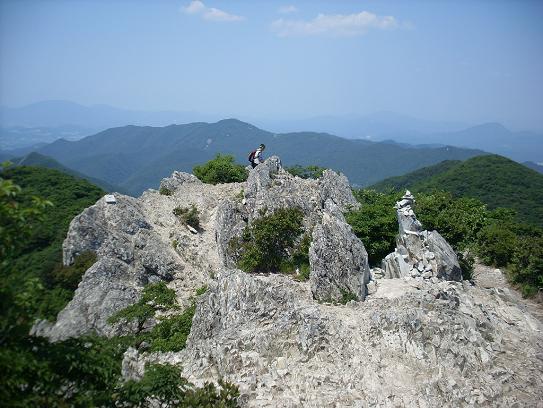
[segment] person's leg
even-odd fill
[[[253,162],[252,161],[251,165],[253,169],[257,166],[257,164]]]

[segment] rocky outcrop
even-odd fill
[[[84,334],[93,331],[103,335],[121,334],[134,329],[123,323],[111,325],[106,321],[114,313],[138,301],[142,289],[147,283],[165,280],[176,290],[181,305],[186,304],[196,288],[208,282],[221,267],[234,267],[228,244],[232,238],[239,236],[247,224],[266,213],[285,207],[297,207],[303,211],[306,230],[310,231],[320,222],[326,201],[336,206],[339,213],[356,203],[345,177],[328,170],[320,180],[305,180],[295,177],[284,171],[279,157],[271,157],[251,171],[247,182],[213,186],[204,184],[191,174],[176,172],[161,181],[161,188],[167,188],[171,195],[163,195],[154,190],[147,191],[139,199],[116,194],[116,204],[108,204],[102,199],[79,215],[71,223],[67,237],[63,244],[64,262],[69,266],[76,256],[88,250],[96,251],[98,260],[85,274],[71,302],[58,316],[53,326],[43,323],[37,325],[33,332],[56,340]],[[195,235],[173,215],[173,208],[193,206],[199,210],[201,230]],[[348,283],[347,288],[355,287]]]
[[[443,281],[433,284],[427,281],[391,279],[380,280],[377,292],[362,302],[352,302],[345,306],[315,303],[308,285],[281,275],[250,275],[239,271],[223,271],[211,282],[207,293],[199,299],[186,349],[179,353],[151,354],[129,350],[123,365],[126,376],[140,378],[147,362],[181,362],[189,381],[200,384],[222,378],[238,385],[241,392],[240,403],[242,407],[333,406],[425,407],[444,406],[535,406],[543,396],[541,323],[496,292],[478,288],[466,283]]]
[[[160,185],[160,189],[165,189],[171,191],[169,192],[174,192],[178,190],[183,184],[190,183],[203,184],[197,177],[192,174],[177,171],[173,171],[175,172],[169,177],[162,179]]]
[[[321,213],[328,199],[335,203],[342,212],[358,208],[359,204],[353,196],[351,189],[345,176],[329,170],[325,171],[322,177],[317,180],[311,179],[302,179],[291,175],[282,168],[278,157],[272,156],[263,163],[257,166],[249,175],[245,192],[246,206],[250,220],[260,217],[264,212],[272,212],[280,208],[298,208],[303,212],[306,219],[306,224],[313,226],[320,222]]]
[[[229,243],[233,238],[241,235],[247,224],[247,215],[243,204],[234,200],[225,200],[218,206],[215,227],[217,248],[219,256],[222,261],[222,265],[228,267],[235,267],[235,261],[229,249]]]
[[[321,223],[315,227],[309,252],[310,270],[310,282],[311,290],[315,299],[321,301],[339,302],[352,295],[358,300],[364,300],[366,295],[366,285],[369,280],[369,273],[368,256],[363,244],[354,234],[351,228],[345,221],[335,204],[327,202],[327,207],[331,207],[330,211],[325,211]]]
[[[177,262],[171,246],[164,243],[150,225],[138,200],[128,196],[116,195],[117,204],[107,204],[103,198],[72,220],[67,237],[63,244],[63,258],[66,265],[71,264],[78,255],[89,250],[95,251],[98,259],[86,272],[75,293],[73,300],[60,312],[54,325],[37,332],[56,340],[80,335],[93,331],[103,335],[123,334],[132,329],[126,325],[109,325],[106,320],[117,311],[136,302],[144,285],[161,280],[169,281],[184,268]]]
[[[186,349],[175,353],[150,353],[143,348],[127,350],[122,366],[123,378],[140,379],[148,362],[182,364],[184,376],[197,385],[223,379],[239,385],[241,407],[313,407],[352,406],[405,407],[536,406],[543,398],[543,325],[503,288],[484,288],[456,281],[459,271],[453,250],[437,232],[424,231],[412,211],[413,199],[409,193],[397,204],[399,229],[396,253],[388,257],[383,268],[368,269],[366,250],[345,222],[342,212],[356,205],[345,178],[327,171],[320,180],[302,180],[283,171],[278,158],[271,158],[251,171],[247,182],[212,186],[195,181],[190,175],[179,173],[162,182],[173,194],[169,197],[151,189],[137,199],[116,194],[117,205],[100,200],[73,220],[64,245],[64,262],[69,265],[77,255],[87,250],[96,250],[98,260],[85,274],[74,297],[53,325],[42,322],[34,327],[34,333],[59,339],[95,331],[104,336],[132,331],[131,325],[107,325],[108,316],[138,300],[144,284],[163,279],[176,292],[179,305],[187,306],[196,289],[207,283],[208,291],[199,297]],[[310,282],[301,282],[283,274],[249,274],[233,269],[227,244],[258,216],[285,207],[298,207],[303,211],[305,232],[312,231]],[[197,207],[201,229],[194,235],[173,214],[174,207]],[[336,300],[346,292],[357,296],[345,305],[314,300]],[[417,279],[380,279],[415,275]],[[428,271],[432,277],[422,279]]]
[[[408,277],[430,279],[440,279],[462,281],[462,272],[456,255],[453,249],[437,231],[430,231],[422,230],[422,225],[417,219],[413,210],[414,196],[407,190],[405,194],[396,206],[399,229],[399,234],[396,241],[397,245],[394,252],[386,256],[382,263],[385,277],[390,278]]]
[[[108,318],[118,311],[138,301],[142,290],[146,284],[164,280],[177,291],[179,304],[187,304],[195,289],[205,284],[221,265],[215,243],[216,210],[226,201],[231,200],[241,189],[239,184],[216,186],[205,185],[193,176],[185,173],[176,172],[170,177],[160,183],[174,193],[170,196],[162,195],[154,190],[147,191],[138,199],[115,193],[117,204],[107,204],[103,198],[73,219],[63,246],[63,258],[66,265],[71,264],[78,255],[89,250],[96,251],[98,261],[86,271],[71,301],[59,314],[54,325],[42,323],[35,326],[33,333],[58,340],[93,332],[108,336],[130,332],[136,328],[123,322],[113,325],[107,323]],[[203,229],[198,235],[192,234],[173,214],[174,207],[188,207],[194,205],[198,208]]]

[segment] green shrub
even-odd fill
[[[461,251],[474,245],[477,241],[477,235],[481,228],[488,223],[488,212],[485,205],[477,199],[464,197],[456,199],[449,193],[443,192],[438,192],[431,194],[418,194],[416,198],[416,204],[415,211],[424,228],[428,230],[437,230],[457,251]]]
[[[475,260],[472,254],[469,251],[465,253],[459,252],[458,251],[457,255],[460,267],[462,271],[462,276],[464,280],[471,280],[472,278],[474,264]]]
[[[176,216],[185,224],[188,225],[197,230],[200,228],[199,218],[199,214],[197,208],[192,204],[190,208],[186,208],[178,207],[174,208],[173,213]]]
[[[231,155],[224,155],[218,154],[215,158],[202,165],[194,166],[193,171],[194,175],[204,183],[213,184],[237,182],[242,182],[247,179],[248,173],[244,166],[235,163],[235,158]]]
[[[307,166],[306,167],[299,165],[295,165],[290,167],[286,167],[286,171],[295,176],[300,177],[304,179],[310,179],[308,178],[316,179],[321,177],[326,169],[326,168],[313,165]]]
[[[219,381],[219,389],[213,383],[207,383],[201,388],[196,387],[181,376],[182,371],[179,366],[167,364],[152,364],[147,366],[143,377],[140,381],[130,380],[124,383],[119,389],[117,401],[135,407],[143,407],[147,406],[146,398],[152,397],[157,399],[164,405],[179,407],[203,407],[232,408],[237,407],[237,399],[239,395],[238,387],[223,381]]]
[[[499,224],[491,224],[482,228],[477,235],[478,239],[477,248],[477,253],[483,262],[487,264],[499,267],[503,267],[508,265],[512,259],[514,249],[517,243],[517,236],[510,229]]]
[[[543,288],[543,237],[536,234],[528,236],[522,236],[517,239],[517,244],[513,252],[511,262],[509,268],[509,277],[513,283],[520,284],[523,294],[528,297],[536,294],[539,288]]]
[[[143,290],[141,298],[138,302],[123,309],[108,318],[108,323],[113,324],[122,320],[131,321],[137,321],[139,331],[141,331],[145,322],[154,316],[157,310],[171,310],[177,308],[175,295],[175,291],[167,287],[165,282],[162,281],[157,283],[147,285]]]
[[[159,193],[162,195],[169,196],[170,196],[174,193],[171,190],[165,187],[160,187]]]
[[[394,250],[396,237],[398,233],[398,224],[394,205],[401,195],[397,194],[385,194],[376,192],[372,190],[358,190],[354,192],[355,196],[361,204],[360,209],[346,214],[346,220],[351,226],[354,232],[363,243],[368,253],[368,259],[371,266],[380,266],[381,260],[387,255]]]
[[[294,250],[294,245],[297,239],[303,231],[303,214],[298,208],[289,208],[287,209],[280,209],[269,215],[264,216],[254,221],[252,225],[245,228],[241,238],[236,238],[231,241],[229,247],[238,259],[238,266],[243,270],[249,272],[276,272],[280,270],[282,263],[289,260],[290,255]]]
[[[207,285],[203,285],[203,286],[196,289],[196,296],[200,296],[206,293],[207,289],[208,289]]]
[[[185,348],[187,339],[191,329],[192,321],[195,311],[195,305],[194,303],[182,312],[182,314],[165,317],[160,319],[159,323],[155,325],[149,333],[144,335],[141,339],[149,341],[151,345],[150,351],[170,352],[169,351],[175,352],[180,351]]]
[[[349,301],[354,300],[352,301],[357,301],[358,299],[357,295],[349,291],[343,290],[341,290],[342,299],[338,302],[342,304],[347,304]]]
[[[93,251],[86,251],[75,257],[73,265],[66,266],[61,263],[59,263],[51,273],[52,283],[53,286],[58,286],[70,290],[75,291],[83,275],[97,260],[97,254]]]

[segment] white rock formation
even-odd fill
[[[415,201],[413,195],[407,190],[402,199],[395,204],[399,227],[399,234],[396,241],[396,247],[394,252],[386,256],[382,263],[385,277],[389,278],[412,277],[421,277],[429,280],[435,278],[458,281],[462,281],[462,272],[455,252],[442,236],[436,231],[430,231],[422,230],[422,225],[417,219],[412,207]]]
[[[399,207],[401,256],[410,272],[426,273],[426,265],[412,262],[416,253],[431,266],[432,279],[377,279],[401,269],[372,269],[373,282],[366,284],[370,273],[363,245],[352,233],[340,214],[355,203],[345,178],[329,171],[319,180],[302,180],[284,173],[276,157],[252,171],[246,183],[210,186],[179,172],[161,183],[174,194],[166,197],[150,189],[138,199],[117,195],[117,204],[108,206],[101,200],[73,220],[64,247],[65,262],[70,263],[75,255],[89,248],[97,251],[99,261],[87,271],[73,299],[52,328],[45,324],[35,325],[35,331],[55,339],[76,336],[91,330],[108,335],[131,330],[127,327],[108,326],[107,317],[124,306],[136,302],[144,283],[160,279],[176,290],[180,304],[186,304],[196,288],[207,282],[209,290],[199,298],[186,350],[176,353],[152,353],[130,349],[126,352],[122,367],[124,378],[140,378],[148,362],[181,363],[186,377],[197,385],[222,378],[239,385],[241,407],[410,407],[539,406],[543,400],[543,324],[504,288],[489,288],[436,278],[453,276],[447,247],[435,232],[425,233],[409,210],[413,201],[408,195]],[[248,274],[234,269],[227,242],[262,212],[284,207],[295,206],[303,210],[306,229],[315,228],[310,282],[299,282],[286,275]],[[175,207],[195,205],[200,212],[201,229],[198,234],[191,234],[171,213]],[[336,294],[346,288],[366,301],[353,301],[345,305],[320,302],[316,299]]]
[[[536,406],[543,396],[543,353],[542,324],[515,304],[509,303],[503,294],[472,286],[468,283],[441,281],[435,285],[425,280],[381,279],[376,294],[364,301],[341,306],[314,302],[309,286],[280,275],[251,275],[235,270],[221,272],[199,301],[186,349],[179,353],[140,354],[132,348],[125,356],[125,375],[132,378],[142,376],[146,362],[180,362],[188,379],[198,384],[223,378],[240,386],[242,407],[303,407],[354,406],[403,407]]]
[[[233,267],[234,263],[227,246],[230,240],[241,233],[247,224],[265,212],[270,213],[279,208],[296,207],[302,210],[307,231],[320,224],[325,204],[336,209],[330,217],[342,216],[340,212],[357,205],[345,176],[327,170],[320,180],[304,180],[293,176],[282,169],[280,159],[274,155],[251,172],[247,182],[212,186],[204,184],[194,176],[186,173],[174,172],[171,177],[163,179],[160,186],[169,190],[173,195],[162,195],[155,190],[148,190],[138,199],[117,194],[117,204],[109,205],[102,199],[72,220],[63,248],[65,264],[71,264],[77,255],[87,250],[97,251],[98,260],[84,275],[73,299],[59,315],[53,326],[42,322],[33,327],[33,333],[58,340],[94,331],[102,335],[116,335],[131,332],[135,328],[122,323],[111,325],[106,320],[113,314],[138,300],[142,289],[147,283],[165,280],[176,290],[180,305],[186,305],[196,289],[206,283],[224,266]],[[201,232],[195,235],[173,215],[173,208],[195,206],[200,212]],[[350,239],[357,240],[363,257],[347,259],[343,263],[345,269],[365,273],[365,269],[352,263],[367,262],[367,256],[362,244],[343,221]],[[365,283],[364,277],[355,277],[342,274],[328,290],[333,294],[338,291],[335,285],[351,287],[351,283],[343,285],[340,279],[358,280]],[[362,300],[365,293],[364,284],[352,289]],[[318,240],[323,243],[327,237]]]

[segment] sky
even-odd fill
[[[242,118],[304,118],[323,115],[363,115],[385,110],[430,120],[458,121],[469,123],[500,122],[516,130],[543,128],[543,1],[430,1],[262,1],[64,0],[0,0],[0,105],[14,107],[45,100],[69,100],[86,105],[103,104],[129,109],[190,111]]]

